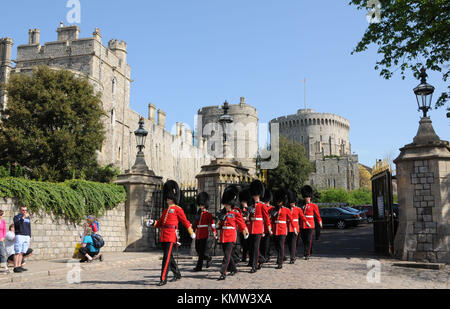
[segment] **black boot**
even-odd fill
[[[166,285],[167,284],[167,280],[163,281],[161,281],[156,285],[160,287]]]
[[[182,276],[181,277],[181,273],[177,273],[179,274],[174,274],[174,276],[172,280],[171,281],[171,282],[175,282],[179,280],[181,280]]]
[[[222,281],[226,279],[226,276],[223,274],[221,274],[221,275],[218,280],[218,281]]]
[[[207,270],[210,266],[212,261],[212,257],[211,257],[207,260],[206,265]]]
[[[280,264],[275,268],[278,269],[282,269],[283,268],[282,264]]]

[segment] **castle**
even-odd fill
[[[40,44],[40,29],[29,29],[29,43],[17,47],[17,59],[13,61],[11,57],[13,42],[11,38],[0,39],[0,84],[7,82],[10,74],[22,74],[30,72],[37,66],[45,65],[55,69],[66,69],[78,76],[88,78],[96,92],[100,92],[103,108],[106,114],[103,120],[106,133],[106,138],[97,159],[100,165],[113,164],[124,172],[132,168],[137,152],[134,132],[138,127],[138,122],[141,116],[130,107],[131,69],[127,62],[127,45],[125,41],[110,40],[107,46],[103,45],[101,33],[98,27],[89,38],[79,38],[80,30],[78,26],[65,26],[61,23],[57,30],[57,41]],[[182,123],[176,123],[176,132],[173,136],[165,127],[166,113],[150,103],[144,126],[149,133],[144,150],[147,164],[151,170],[164,179],[174,179],[180,183],[193,184],[203,165],[209,164],[216,154],[215,149],[222,136],[217,129],[208,129],[210,124],[216,123],[223,112],[219,106],[203,107],[199,112],[198,130],[205,133],[194,138],[194,133]],[[242,97],[240,104],[230,105],[230,112],[237,123],[250,120],[251,124],[248,130],[242,130],[243,137],[237,136],[235,149],[244,149],[244,153],[240,157],[242,164],[254,175],[256,168],[257,136],[257,109],[246,104]],[[7,93],[0,93],[0,112],[7,107]]]
[[[351,145],[349,140],[350,124],[349,120],[335,114],[323,113],[317,113],[311,109],[301,109],[294,115],[283,116],[272,120],[271,123],[278,123],[280,128],[280,135],[292,141],[298,142],[304,146],[308,157],[315,165],[315,169],[310,178],[310,183],[319,189],[336,188],[343,188],[347,190],[354,190],[359,188],[359,169],[358,156],[351,153]]]

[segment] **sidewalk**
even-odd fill
[[[25,282],[33,279],[65,275],[76,266],[80,266],[82,270],[90,270],[88,269],[102,270],[129,265],[138,264],[142,262],[153,260],[159,260],[162,255],[160,251],[153,251],[155,252],[133,253],[124,252],[116,253],[103,253],[103,262],[96,261],[92,263],[79,263],[79,260],[67,259],[63,259],[43,261],[30,261],[23,267],[29,270],[19,274],[14,273],[11,266],[9,274],[0,273],[0,288],[6,288],[8,283],[19,282]]]

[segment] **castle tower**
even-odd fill
[[[108,48],[120,59],[122,63],[126,63],[127,57],[127,43],[123,41],[118,42],[120,41],[116,39],[114,40],[110,40],[108,44]]]
[[[13,40],[10,38],[2,38],[0,41],[0,85],[6,83],[10,75],[12,68],[11,53],[13,44]],[[0,112],[6,108],[7,96],[5,92],[0,88]]]
[[[30,29],[29,32],[29,45],[38,45],[40,42],[40,30],[38,29]]]

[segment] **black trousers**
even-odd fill
[[[222,247],[224,255],[224,257],[220,271],[221,275],[226,275],[227,270],[228,271],[235,271],[237,270],[235,261],[234,260],[232,256],[233,250],[235,246],[235,244],[231,242],[227,242],[229,243],[222,243]]]
[[[311,254],[312,245],[313,241],[313,237],[314,229],[301,229],[300,232],[301,237],[303,244],[304,252],[304,256],[308,256],[308,258]]]
[[[260,255],[266,262],[270,257],[270,246],[271,236],[268,234],[264,235],[266,236],[262,236],[261,243]]]
[[[239,234],[239,237],[242,250],[242,259],[244,262],[247,258],[249,250],[249,246],[248,239],[247,240],[245,239],[243,233]]]
[[[279,236],[274,236],[275,243],[275,247],[277,252],[277,263],[278,265],[282,265],[284,260],[285,246],[286,235],[277,235]]]
[[[167,279],[167,273],[169,269],[176,275],[180,274],[177,264],[174,258],[173,257],[173,251],[175,248],[175,243],[162,242],[161,245],[164,253],[162,265],[161,277],[161,281],[166,281]]]
[[[211,260],[211,256],[208,253],[207,247],[207,243],[208,239],[197,239],[195,242],[195,248],[197,253],[199,257],[196,268],[201,270],[202,269],[204,260],[209,261]]]
[[[249,264],[251,265],[252,269],[256,269],[259,261],[260,249],[260,244],[262,236],[262,234],[251,234],[248,240],[249,242]]]
[[[287,244],[290,254],[290,259],[293,260],[296,258],[296,254],[298,237],[294,232],[289,232],[286,239]]]

